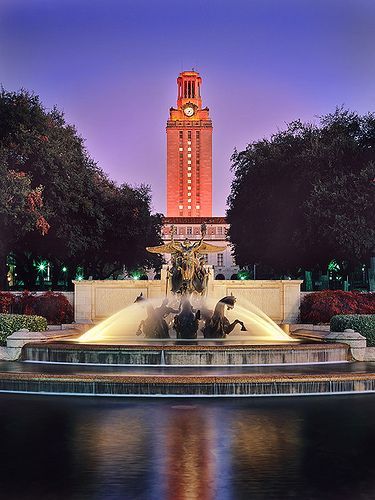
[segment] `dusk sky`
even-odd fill
[[[269,136],[290,121],[299,118],[310,122],[342,105],[362,113],[375,110],[375,2],[371,0],[249,0],[213,1],[101,0],[0,0],[0,81],[7,90],[29,89],[38,94],[48,109],[56,104],[85,139],[89,153],[112,179],[133,184],[148,183],[152,188],[154,211],[165,212],[166,124],[169,108],[176,105],[176,78],[180,71],[194,68],[201,73],[203,104],[209,106],[214,127],[213,154],[213,215],[223,215],[231,182],[230,157],[235,147],[242,150],[249,141]]]

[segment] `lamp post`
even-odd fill
[[[40,281],[42,290],[44,287],[44,274],[46,270],[47,266],[47,264],[44,260],[37,265],[37,268],[40,275]]]

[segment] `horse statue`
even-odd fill
[[[216,305],[214,312],[206,318],[205,324],[202,330],[203,332],[204,338],[224,338],[231,333],[237,324],[241,325],[241,331],[247,331],[247,330],[243,322],[237,319],[231,323],[229,321],[225,316],[225,308],[227,305],[227,309],[233,309],[236,301],[236,298],[232,295],[222,298]]]
[[[184,298],[182,302],[181,312],[174,317],[174,328],[177,335],[177,339],[196,339],[199,325],[200,314],[200,310],[194,312],[193,308],[188,298]]]
[[[152,247],[146,247],[147,251],[152,253],[171,254],[171,266],[168,270],[167,277],[171,282],[171,290],[173,293],[188,294],[195,292],[202,295],[206,289],[208,276],[204,264],[204,255],[210,253],[222,252],[226,248],[209,244],[204,241],[206,233],[206,224],[201,224],[201,236],[200,240],[193,242],[187,238],[182,242],[174,240],[175,230],[174,226],[171,227],[171,241],[163,245]]]

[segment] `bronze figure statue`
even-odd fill
[[[200,314],[199,310],[195,312],[188,298],[184,297],[182,300],[181,312],[175,316],[173,326],[175,330],[177,335],[177,339],[196,339],[199,325]]]
[[[146,308],[147,312],[147,316],[145,320],[142,320],[135,335],[139,336],[142,334],[149,339],[165,339],[170,338],[168,325],[163,316],[163,314],[160,310],[154,309],[151,303],[147,303]],[[138,302],[142,302],[142,299],[138,301]]]
[[[199,241],[193,242],[186,238],[184,242],[175,241],[174,237],[175,231],[174,225],[171,228],[171,241],[163,245],[152,247],[146,247],[147,251],[152,253],[171,254],[171,266],[168,270],[167,274],[167,278],[171,280],[171,290],[173,293],[188,294],[195,292],[202,295],[206,288],[208,276],[204,264],[204,255],[210,253],[222,252],[226,248],[209,244],[204,241],[206,233],[206,224],[201,224],[201,237]]]

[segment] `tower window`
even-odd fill
[[[222,253],[218,253],[217,256],[217,266],[219,267],[223,267],[224,261],[224,254]]]
[[[188,131],[188,140],[191,140],[191,131]]]

